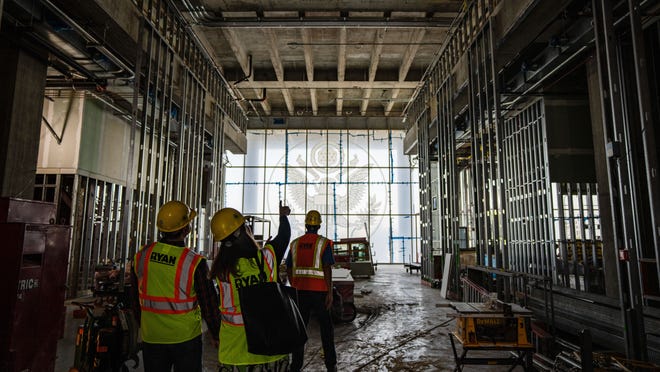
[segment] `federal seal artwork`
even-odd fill
[[[293,210],[301,211],[315,209],[324,212],[325,222],[336,226],[339,235],[343,236],[348,230],[348,236],[366,235],[364,224],[368,222],[368,214],[372,214],[372,229],[376,229],[383,219],[382,215],[387,214],[386,205],[387,194],[372,192],[369,196],[369,167],[359,165],[366,163],[376,164],[375,158],[360,162],[359,156],[370,156],[365,148],[360,148],[352,154],[338,143],[323,141],[310,146],[306,160],[304,149],[289,148],[293,158],[288,159],[289,163],[286,180],[281,187],[282,194],[286,188],[286,201]],[[378,179],[386,179],[383,169],[370,168],[378,173]],[[282,180],[270,179],[270,182],[282,182]],[[351,215],[350,228],[348,219],[346,215]],[[286,159],[282,158],[280,163],[285,165]],[[300,148],[306,145],[303,141]],[[274,201],[268,201],[269,206]],[[375,222],[373,217],[377,217]]]

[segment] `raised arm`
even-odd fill
[[[291,211],[288,206],[283,206],[280,200],[279,213],[280,217],[280,221],[277,236],[269,242],[273,247],[275,251],[276,257],[276,262],[281,262],[288,247],[289,242],[291,237],[291,230],[289,222],[288,217]]]

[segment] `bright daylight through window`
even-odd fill
[[[403,153],[403,131],[372,130],[269,130],[271,131],[248,131],[248,155],[234,155],[228,152],[226,157],[225,204],[243,211],[247,215],[252,215],[274,222],[269,231],[276,233],[278,200],[284,200],[291,208],[292,237],[304,234],[304,217],[307,210],[318,209],[324,217],[320,233],[332,239],[366,237],[370,239],[375,262],[386,263],[410,262],[419,259],[418,230],[418,170],[416,160]]]

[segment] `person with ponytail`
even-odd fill
[[[219,372],[283,372],[289,369],[289,355],[259,355],[248,352],[246,335],[242,315],[238,292],[240,288],[254,284],[264,280],[277,282],[278,274],[278,265],[282,261],[290,240],[291,232],[288,216],[291,209],[280,202],[279,212],[280,218],[277,236],[265,243],[263,248],[256,242],[250,229],[245,222],[245,218],[238,210],[231,208],[224,208],[215,213],[211,221],[211,228],[215,245],[219,243],[219,249],[211,267],[210,276],[216,280],[220,294],[220,304],[221,322],[219,336],[218,358],[220,365]],[[263,261],[266,278],[261,277],[258,262]]]

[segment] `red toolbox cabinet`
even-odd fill
[[[0,292],[6,305],[0,307],[0,371],[54,371],[57,342],[61,335],[64,322],[64,301],[70,230],[70,226],[54,225],[55,204],[9,198],[0,198],[0,234],[3,240],[0,257]]]

